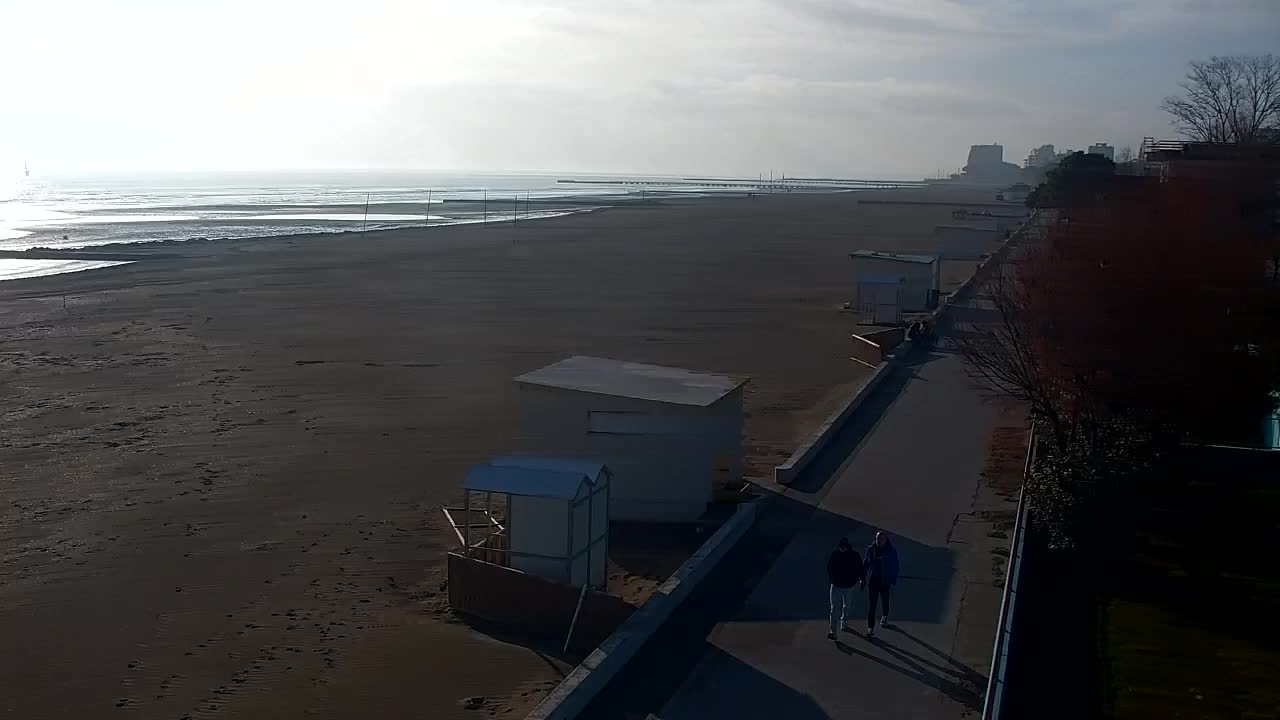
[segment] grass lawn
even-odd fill
[[[1157,505],[1141,513],[1133,548],[1116,553],[1115,580],[1103,604],[1101,646],[1108,683],[1106,698],[1108,715],[1115,718],[1280,718],[1280,561],[1276,554],[1280,527],[1280,478],[1252,481],[1233,477],[1177,483],[1156,493]]]

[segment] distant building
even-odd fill
[[[1087,154],[1093,154],[1100,155],[1114,162],[1115,151],[1114,147],[1106,143],[1096,143],[1088,146]]]
[[[1213,181],[1234,180],[1259,181],[1270,183],[1280,183],[1280,145],[1273,144],[1239,145],[1232,143],[1206,143],[1183,140],[1162,140],[1148,137],[1143,140],[1137,159],[1143,174],[1162,178],[1179,177]],[[1280,198],[1280,186],[1276,195]]]
[[[1046,144],[1032,150],[1024,162],[1024,166],[1030,168],[1038,168],[1051,166],[1057,162],[1054,145],[1050,144]]]
[[[986,184],[1000,184],[1015,181],[1020,177],[1021,170],[1016,165],[1004,162],[1003,157],[1003,146],[998,144],[976,145],[971,146],[968,157],[968,161],[959,179]]]
[[[1262,192],[1261,197],[1269,198],[1269,202],[1251,203],[1245,211],[1253,221],[1270,227],[1269,232],[1276,242],[1280,242],[1280,145],[1270,144],[1240,145],[1233,143],[1204,143],[1181,140],[1160,140],[1145,138],[1141,146],[1139,159],[1142,174],[1159,178],[1162,182],[1174,178],[1193,181],[1219,183],[1236,183],[1242,189],[1252,185],[1270,189]],[[1270,271],[1280,282],[1280,265]]]
[[[1003,146],[998,144],[992,144],[988,145],[973,145],[970,149],[966,166],[975,168],[986,167],[996,167],[1003,163]]]
[[[1262,239],[1269,240],[1272,248],[1280,247],[1280,144],[1263,143],[1243,145],[1235,143],[1207,143],[1182,140],[1164,140],[1148,137],[1143,140],[1136,163],[1142,174],[1166,182],[1173,181],[1211,184],[1233,188],[1239,195],[1240,216]],[[1262,418],[1262,446],[1275,449],[1280,443],[1280,408]],[[1273,250],[1266,262],[1265,277],[1274,285],[1280,285],[1280,254]]]

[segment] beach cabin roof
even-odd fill
[[[495,466],[553,470],[553,471],[577,473],[586,477],[588,481],[594,484],[607,472],[606,466],[601,462],[587,459],[546,456],[508,455],[491,457],[489,464]]]
[[[685,369],[585,356],[574,356],[515,378],[519,383],[658,402],[703,407],[710,406],[746,383],[749,378],[697,372]]]
[[[488,465],[473,465],[465,474],[462,484],[464,490],[505,493],[513,495],[541,497],[571,500],[578,496],[583,484],[593,485],[600,481],[607,471],[603,464],[584,460],[541,457],[505,456],[493,458]]]
[[[908,254],[883,252],[868,250],[860,250],[850,253],[850,257],[855,258],[874,259],[913,263],[930,264],[936,262],[938,256],[922,254]]]
[[[995,233],[999,232],[998,228],[969,225],[945,224],[935,225],[935,230],[940,229],[955,229],[968,230],[978,232],[982,232]]]

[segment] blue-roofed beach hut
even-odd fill
[[[576,586],[606,587],[607,579],[610,473],[602,463],[572,458],[533,456],[498,456],[486,464],[469,467],[462,482],[464,506],[444,509],[463,547],[463,554]],[[506,509],[501,521],[495,516],[495,508]]]

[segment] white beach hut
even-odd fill
[[[464,507],[444,509],[467,555],[576,586],[606,587],[607,579],[610,473],[603,464],[579,459],[525,456],[494,457],[488,464],[472,466],[463,478]],[[505,508],[505,519],[500,523],[494,516],[494,495],[502,496],[495,505]]]
[[[673,522],[693,522],[704,513],[716,486],[742,480],[742,418],[743,387],[748,379],[675,368],[576,355],[516,378],[521,392],[525,441],[538,452],[585,457],[600,461],[611,470],[611,507],[614,520]]]
[[[864,299],[871,304],[883,304],[892,293],[879,290],[888,281],[895,281],[898,287],[893,303],[898,305],[901,312],[918,312],[928,310],[936,306],[940,284],[940,263],[936,255],[891,253],[868,250],[859,250],[849,254],[854,264],[854,270],[858,291],[854,304],[863,313]],[[863,297],[875,293],[875,298]]]

